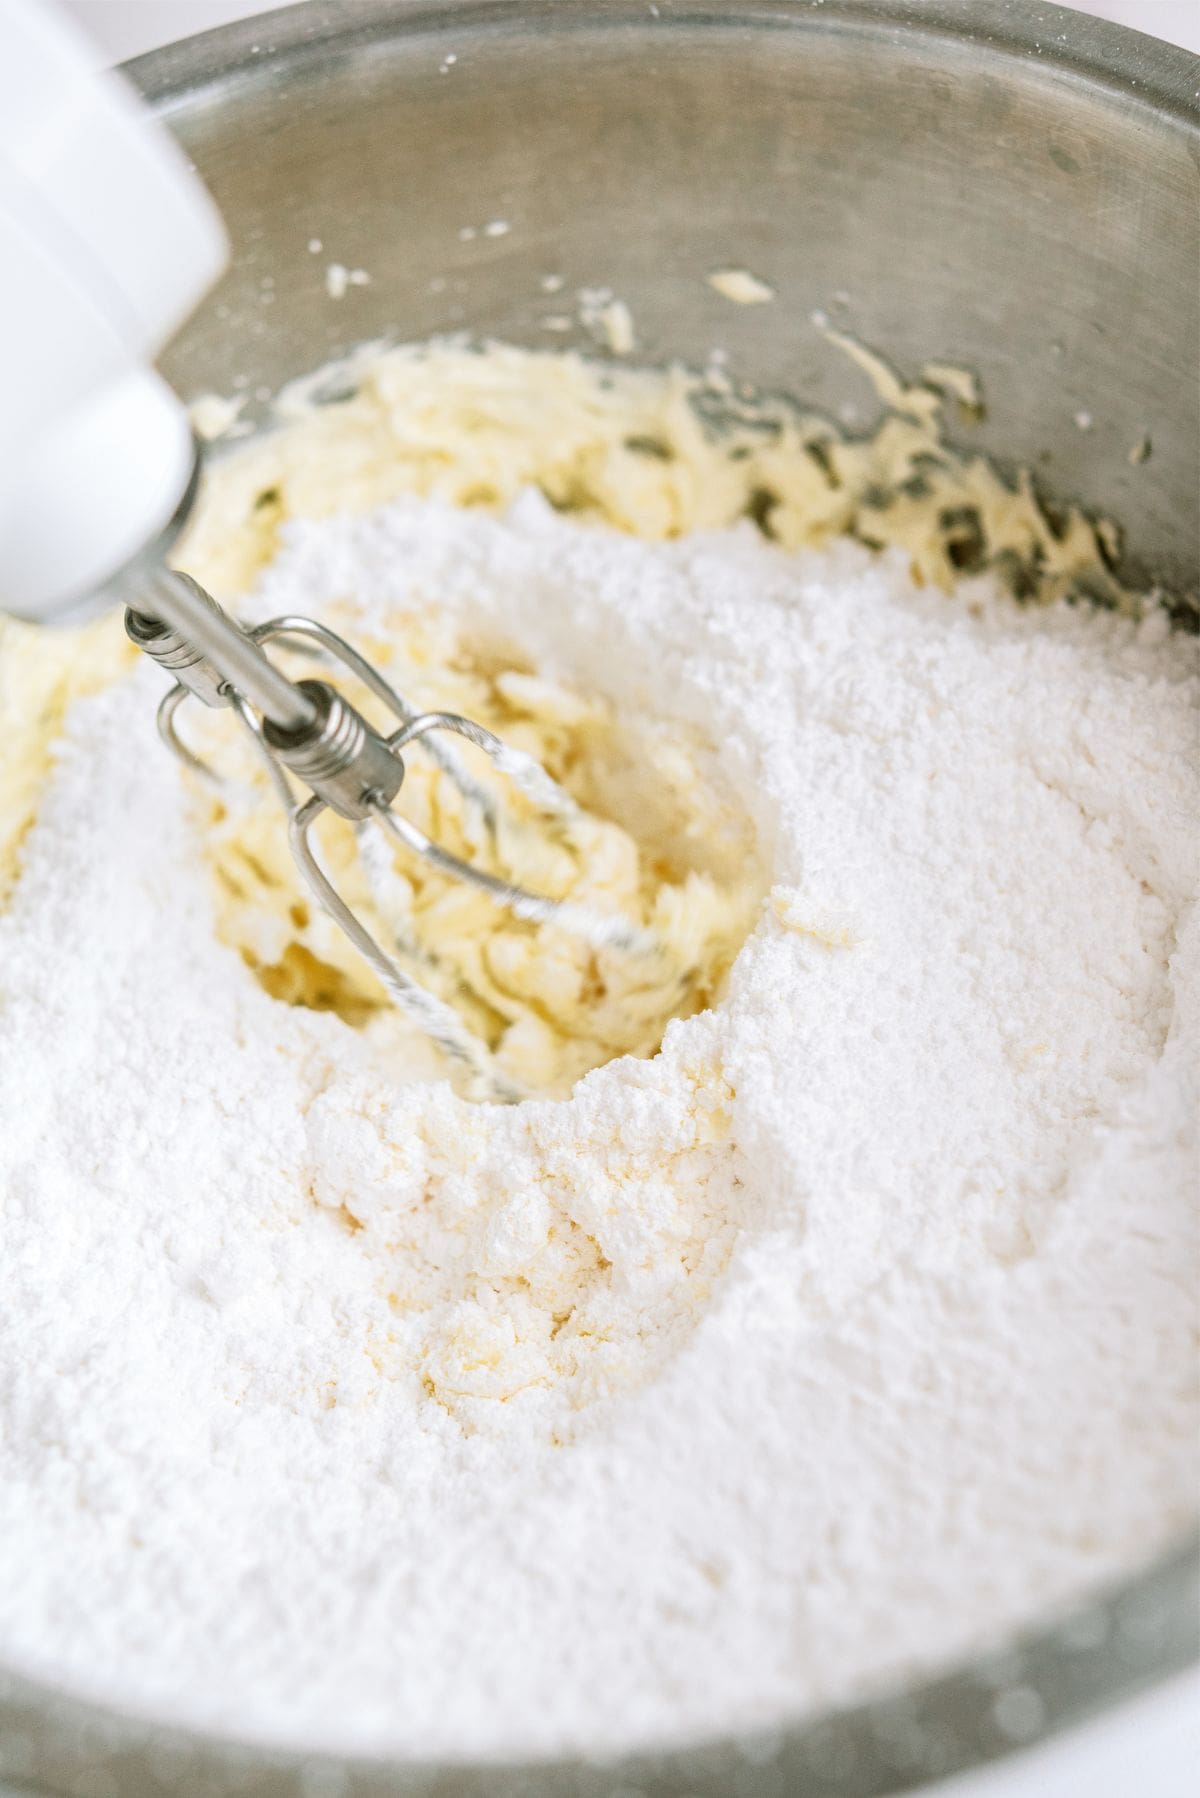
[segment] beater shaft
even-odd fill
[[[385,740],[337,690],[324,681],[302,680],[296,690],[310,702],[313,718],[295,731],[283,731],[268,717],[263,728],[263,740],[284,766],[341,816],[355,822],[368,818],[377,808],[386,807],[399,791],[404,778],[404,762]]]
[[[190,577],[167,569],[155,570],[146,580],[144,610],[126,612],[126,630],[134,642],[170,670],[180,682],[210,705],[227,703],[222,690],[229,687],[243,694],[278,730],[292,734],[316,725],[317,715],[311,700],[273,665],[260,646],[228,617],[206,591]],[[164,644],[164,633],[152,629],[155,620],[171,628],[171,645]],[[218,698],[205,696],[216,678]]]

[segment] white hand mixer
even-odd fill
[[[216,208],[175,144],[118,77],[100,68],[86,40],[38,0],[0,0],[0,341],[23,351],[9,363],[0,422],[0,609],[33,622],[75,621],[100,605],[125,599],[128,637],[175,678],[158,714],[161,736],[188,765],[209,772],[175,733],[175,714],[186,697],[233,711],[264,759],[288,816],[293,857],[308,887],[403,1009],[492,1098],[521,1097],[450,1006],[409,977],[343,901],[320,866],[309,833],[326,807],[363,830],[377,825],[402,847],[482,890],[519,920],[571,930],[597,947],[653,954],[656,942],[627,920],[536,894],[449,854],[392,807],[406,775],[402,751],[420,745],[454,778],[494,833],[495,799],[436,733],[456,734],[483,751],[556,830],[569,832],[576,805],[539,765],[469,719],[449,712],[419,713],[349,644],[312,618],[286,616],[245,631],[192,579],[165,564],[198,491],[199,455],[182,402],[148,363],[225,266],[227,246]],[[394,722],[382,731],[325,679],[290,680],[262,647],[275,639],[341,664],[372,693]],[[70,529],[63,529],[64,496],[69,499]]]

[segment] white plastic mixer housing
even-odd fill
[[[103,68],[89,41],[43,0],[0,0],[0,611],[41,622],[72,617],[128,562],[165,532],[191,482],[195,452],[185,409],[151,362],[222,270],[228,247],[217,210],[180,150],[120,77]]]

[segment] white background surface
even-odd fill
[[[1200,1765],[1200,1676],[1187,1676],[1032,1754],[1022,1755],[937,1787],[937,1798],[1192,1798]],[[262,10],[244,0],[65,0],[115,62],[166,42]],[[1200,53],[1200,0],[1093,0],[1088,10]]]

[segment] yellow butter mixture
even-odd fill
[[[1117,601],[1104,531],[1075,511],[1051,526],[1027,481],[1010,489],[984,461],[950,451],[940,437],[944,404],[976,404],[968,376],[933,365],[911,386],[857,344],[837,340],[874,380],[887,412],[872,438],[858,442],[780,402],[736,400],[724,377],[597,368],[574,356],[433,345],[368,354],[293,385],[279,400],[280,429],[215,458],[178,561],[234,609],[269,563],[288,520],[362,511],[408,494],[494,510],[534,487],[558,510],[654,540],[748,518],[785,547],[818,546],[845,532],[906,553],[916,580],[949,586],[963,567],[993,566],[1045,599],[1081,582]],[[511,1079],[527,1090],[561,1095],[585,1072],[620,1054],[653,1055],[667,1023],[711,1004],[766,890],[750,827],[702,769],[707,747],[680,727],[619,718],[603,694],[548,679],[511,644],[473,643],[431,603],[361,630],[362,595],[330,594],[324,611],[418,707],[464,712],[542,763],[579,804],[570,828],[549,830],[502,778],[491,776],[503,825],[492,833],[420,749],[411,753],[401,806],[437,843],[503,877],[648,927],[661,947],[653,958],[592,949],[563,931],[517,925],[487,898],[412,858],[360,857],[350,827],[328,818],[319,839],[328,870],[346,899],[414,976],[456,1006]],[[383,989],[298,885],[277,808],[255,760],[229,736],[228,719],[188,707],[190,737],[247,795],[241,803],[194,785],[200,840],[213,869],[218,932],[239,949],[271,996],[366,1024],[388,1007]],[[0,899],[13,878],[59,725],[71,699],[111,682],[134,658],[114,618],[80,632],[48,634],[0,622],[0,696],[13,749],[0,776]],[[198,410],[228,424],[234,410],[209,405]]]

